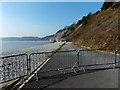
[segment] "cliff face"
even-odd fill
[[[89,13],[88,15],[83,17],[81,21],[80,19],[76,24],[74,24],[65,29],[63,29],[58,32],[54,35],[54,40],[57,39],[59,41],[63,41],[63,40],[67,41],[71,41],[75,44],[79,45],[80,46],[85,46],[97,49],[102,49],[100,48],[109,49],[120,49],[120,30],[119,28],[120,26],[118,22],[120,19],[119,15],[120,11],[120,2],[105,2],[102,7],[101,10],[93,14]]]
[[[59,30],[50,40],[52,42],[60,42],[62,39],[63,34],[64,36],[65,30],[66,29],[61,29],[63,30]]]
[[[68,37],[75,29],[75,24],[70,25],[72,26],[66,27],[65,28],[60,30],[52,37],[50,41],[53,42],[59,42],[66,41],[66,37]]]

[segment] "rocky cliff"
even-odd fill
[[[91,14],[90,12],[87,16],[85,16],[75,24],[73,24],[69,26],[68,27],[58,31],[51,40],[54,41],[71,41],[75,44],[76,44],[80,46],[84,46],[93,48],[98,49],[104,48],[107,49],[120,49],[120,32],[119,28],[120,26],[118,21],[120,21],[119,12],[120,14],[120,2],[105,2],[101,8],[101,10],[96,12],[96,13]]]
[[[53,42],[61,42],[66,40],[66,37],[70,35],[75,29],[75,24],[73,24],[60,30],[52,37],[50,41]]]

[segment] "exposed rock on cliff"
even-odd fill
[[[66,40],[66,37],[70,35],[75,29],[75,24],[73,24],[65,28],[60,30],[52,37],[50,41],[53,42],[61,42]]]

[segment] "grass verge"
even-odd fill
[[[61,46],[60,44],[60,47],[51,51],[51,52],[45,55],[45,57],[46,59],[52,56],[58,51],[66,44],[64,42]]]
[[[114,50],[115,51],[111,50],[107,49],[109,50],[95,50],[94,48],[85,46],[80,46],[76,44],[74,44],[75,46],[86,49],[90,50],[94,50],[98,52],[106,53],[107,54],[111,54],[115,55],[116,51]]]

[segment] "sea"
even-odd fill
[[[26,48],[28,48],[36,46],[45,45],[51,43],[48,41],[0,41],[0,53],[10,52],[11,51],[20,50]]]

